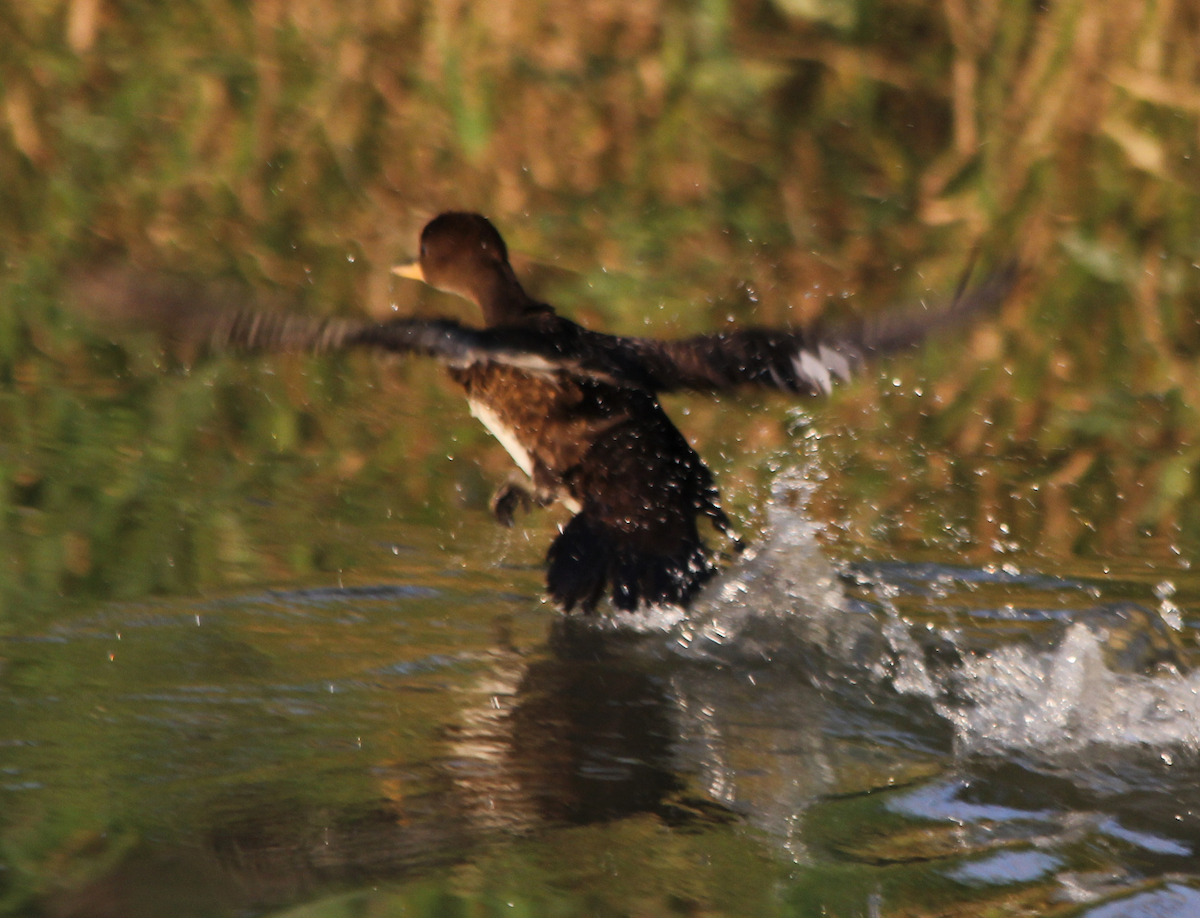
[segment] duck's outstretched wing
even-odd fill
[[[217,315],[205,339],[209,352],[238,351],[281,353],[293,352],[324,353],[356,349],[365,349],[398,354],[413,354],[433,357],[450,366],[462,367],[491,362],[539,372],[563,371],[576,366],[578,362],[565,357],[547,335],[521,330],[494,330],[469,327],[450,319],[399,318],[385,323],[374,323],[350,319],[319,319],[307,316],[249,309]]]
[[[637,365],[625,374],[652,391],[696,390],[719,391],[752,384],[798,394],[827,394],[836,380],[847,381],[862,362],[916,345],[932,335],[958,327],[979,314],[995,308],[1011,290],[1017,276],[1016,265],[1008,265],[968,292],[961,292],[947,305],[917,310],[894,311],[857,324],[798,332],[784,332],[755,328],[669,341],[637,338],[618,339],[607,356],[611,362]],[[595,370],[606,369],[593,360]]]
[[[899,351],[995,307],[1007,295],[1016,278],[1016,266],[1009,266],[945,306],[888,313],[857,324],[798,332],[754,328],[668,341],[597,334],[556,316],[541,325],[476,329],[448,319],[399,318],[383,324],[248,310],[216,316],[208,341],[211,350],[292,351],[323,352],[361,348],[401,354],[424,354],[456,367],[492,362],[536,372],[561,373],[623,387],[655,392],[687,390],[720,391],[750,385],[809,395],[828,394],[836,380],[847,380],[865,359]]]
[[[665,341],[650,339],[625,339],[627,354],[636,354],[636,360],[625,359],[619,362],[636,363],[636,370],[627,375],[638,380],[641,387],[657,392],[687,390],[716,392],[751,385],[808,395],[828,394],[835,380],[848,381],[862,360],[862,351],[850,341],[824,338],[810,333],[773,331],[769,329],[749,328],[726,333]]]

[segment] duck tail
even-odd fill
[[[682,540],[670,551],[650,551],[631,545],[628,534],[608,526],[585,511],[576,515],[550,546],[547,556],[547,589],[551,597],[567,612],[578,606],[583,613],[591,614],[609,587],[613,606],[618,610],[633,611],[640,605],[666,604],[685,606],[716,570],[709,552],[697,534]]]

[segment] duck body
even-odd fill
[[[1018,273],[1014,264],[996,272],[970,292],[961,288],[948,306],[885,314],[867,323],[814,331],[748,328],[669,341],[602,334],[573,323],[526,293],[510,265],[504,241],[489,221],[480,214],[449,212],[430,220],[421,234],[419,261],[393,270],[469,300],[482,309],[484,327],[473,328],[448,319],[399,318],[385,323],[325,320],[252,311],[223,314],[212,329],[211,347],[259,350],[322,350],[360,348],[437,357],[464,389],[471,411],[506,448],[523,474],[502,486],[492,501],[498,521],[511,526],[515,509],[560,502],[574,515],[547,550],[547,590],[562,609],[592,612],[607,591],[615,608],[626,610],[657,603],[686,604],[716,569],[696,523],[702,516],[732,538],[710,471],[662,409],[657,395],[669,391],[719,392],[743,386],[771,388],[804,397],[826,394],[869,356],[902,350],[1001,302]]]
[[[551,595],[562,607],[592,611],[609,586],[615,608],[634,609],[641,603],[686,604],[714,568],[695,521],[698,515],[707,515],[720,530],[730,528],[706,465],[670,420],[650,391],[565,372],[534,372],[494,363],[478,363],[448,372],[465,390],[470,410],[507,449],[529,484],[509,480],[492,501],[498,520],[509,525],[516,505],[562,503],[574,516],[548,550],[547,587]],[[593,334],[562,318],[542,313],[531,320],[539,335],[578,345]]]

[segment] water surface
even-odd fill
[[[514,908],[577,914],[706,908],[725,914],[886,914],[888,909],[1018,908],[1048,914],[1091,903],[1095,914],[1191,913],[1200,829],[1196,755],[1200,714],[1193,654],[1169,622],[1195,627],[1195,581],[1184,571],[1156,593],[1141,572],[1000,568],[922,561],[831,564],[804,509],[804,479],[794,473],[778,479],[755,557],[734,563],[686,616],[668,609],[604,618],[564,617],[540,601],[537,566],[521,564],[478,518],[450,564],[441,530],[402,525],[372,533],[374,561],[350,583],[248,590],[217,597],[99,604],[5,638],[5,802],[10,903],[25,895],[51,914],[240,914],[311,902],[292,914],[336,915]]]

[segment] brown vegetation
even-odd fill
[[[417,293],[387,275],[430,213],[457,206],[494,216],[543,292],[570,313],[613,330],[694,331],[733,319],[802,324],[827,308],[863,310],[948,290],[976,244],[993,261],[1015,252],[1032,271],[1000,322],[818,410],[821,428],[846,432],[826,441],[822,513],[846,519],[856,545],[882,538],[942,548],[1131,551],[1144,533],[1195,546],[1200,529],[1191,474],[1200,462],[1197,313],[1200,302],[1200,8],[1193,0],[1012,3],[919,0],[701,3],[590,0],[580,3],[351,2],[75,0],[9,5],[0,15],[0,246],[5,256],[0,303],[0,408],[8,593],[90,587],[120,593],[193,585],[223,578],[209,545],[240,519],[236,494],[296,480],[307,494],[387,488],[411,501],[451,501],[441,460],[452,434],[408,421],[423,405],[450,406],[432,374],[406,368],[399,376],[287,362],[278,377],[225,365],[185,379],[162,377],[147,343],[114,348],[63,316],[61,277],[117,262],[145,271],[226,280],[318,312],[411,310]],[[695,432],[719,446],[734,439],[728,414],[697,407]],[[462,456],[489,456],[482,437],[452,424]],[[764,439],[753,417],[742,431],[762,447],[792,448],[780,429]],[[456,480],[469,496],[483,487],[465,471]],[[183,573],[166,556],[192,556]]]

